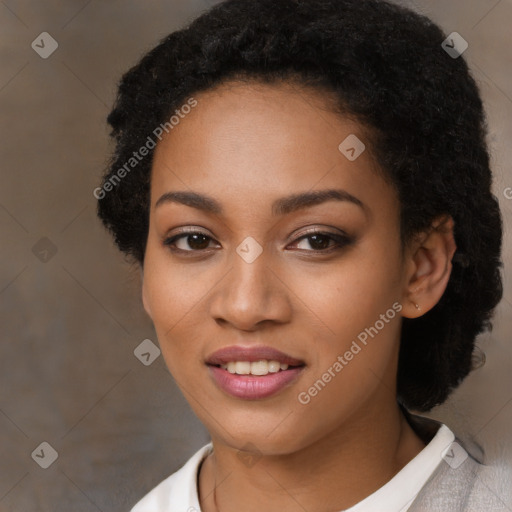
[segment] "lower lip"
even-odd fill
[[[266,398],[277,393],[298,377],[304,368],[303,366],[280,371],[275,373],[269,373],[264,376],[242,375],[233,374],[219,367],[208,365],[209,371],[217,385],[224,391],[234,397],[250,400]]]

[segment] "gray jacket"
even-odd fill
[[[471,454],[463,442],[456,438],[456,442],[468,451],[468,457],[457,467],[443,461],[434,472],[410,505],[408,512],[512,512],[512,473],[509,464],[490,466],[484,464]],[[407,418],[415,430],[427,441],[433,436],[440,424],[434,420],[410,414]]]

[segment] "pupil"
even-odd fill
[[[324,249],[328,247],[329,243],[329,239],[327,236],[323,235],[313,235],[309,238],[313,240],[310,242],[311,246],[315,249]],[[318,239],[322,240],[328,243],[323,243],[318,244]]]
[[[198,250],[203,249],[207,247],[208,245],[208,240],[206,236],[205,235],[197,234],[192,234],[194,235],[189,235],[188,240],[189,238],[189,245],[191,248],[200,249]],[[203,239],[203,243],[196,244],[190,242],[190,238],[197,242],[198,237]]]

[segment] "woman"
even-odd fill
[[[502,229],[498,203],[492,194],[484,116],[479,92],[458,49],[429,19],[381,0],[227,0],[211,9],[182,30],[172,33],[123,76],[115,106],[108,119],[117,148],[97,194],[99,215],[119,246],[143,271],[143,306],[153,322],[167,367],[213,440],[139,502],[131,511],[340,511],[499,510],[501,498],[478,478],[484,466],[466,451],[449,427],[409,412],[424,412],[443,402],[471,370],[475,336],[490,326],[492,312],[502,296],[500,265]]]

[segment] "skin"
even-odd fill
[[[349,508],[380,488],[426,446],[407,423],[396,403],[396,379],[401,317],[417,318],[438,303],[448,283],[454,247],[452,218],[438,218],[429,232],[421,234],[402,251],[399,233],[399,203],[395,189],[381,178],[371,155],[369,139],[362,126],[329,110],[326,96],[285,82],[271,85],[233,82],[193,95],[199,103],[156,147],[152,170],[150,223],[143,273],[143,305],[154,324],[165,362],[191,406],[211,434],[214,451],[201,466],[198,482],[202,511],[325,512]],[[243,400],[224,393],[213,381],[204,360],[217,349],[235,344],[244,346],[269,345],[306,362],[306,367],[298,379],[274,396],[259,400]],[[298,402],[298,394],[309,389],[366,328],[372,326],[397,301],[403,308],[306,406]],[[275,199],[294,193],[335,188],[347,191],[365,204],[363,208],[350,202],[332,200],[280,216],[272,216],[271,205]],[[167,201],[156,207],[157,199],[169,191],[192,191],[214,197],[223,207],[223,214],[207,213],[187,205]],[[353,241],[325,255],[320,250],[336,246],[336,240],[300,238],[308,228],[335,234],[346,233]],[[199,230],[211,238],[197,240],[185,236],[174,243],[187,254],[173,253],[163,242],[181,227]],[[354,161],[349,161],[337,147],[350,134],[355,134],[368,148]],[[259,243],[263,251],[251,264],[242,259],[235,250],[248,235]],[[240,454],[252,454],[256,463],[248,464]]]

